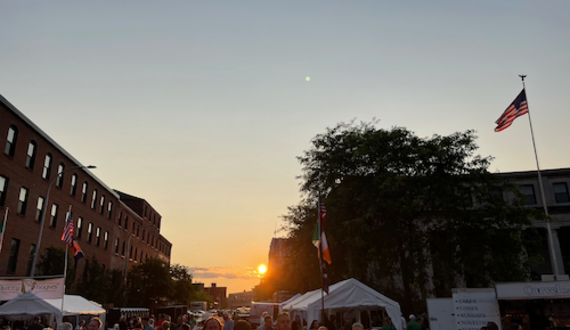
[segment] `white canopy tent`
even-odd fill
[[[37,315],[52,314],[57,318],[61,315],[60,309],[55,307],[44,300],[39,298],[33,294],[29,293],[25,293],[7,302],[0,307],[0,316],[3,316],[11,320],[28,320]]]
[[[351,309],[362,310],[371,310],[377,308],[383,308],[392,320],[395,327],[399,330],[401,330],[401,313],[399,304],[395,301],[381,294],[355,279],[348,279],[337,283],[329,287],[329,294],[325,294],[324,299],[324,306],[325,310],[347,310]],[[306,319],[309,323],[312,320],[318,320],[321,312],[321,290],[319,289],[307,293],[291,302],[282,309],[306,314]]]
[[[298,298],[302,296],[302,294],[298,293],[292,297],[284,302],[280,303],[279,306],[279,312],[280,312],[284,310],[284,306],[289,304]]]
[[[63,306],[63,315],[68,317],[75,316],[77,320],[80,315],[94,315],[100,318],[102,322],[102,327],[105,328],[105,320],[106,310],[99,305],[84,298],[84,297],[76,295],[65,295]],[[55,307],[60,311],[61,307],[62,299],[46,299],[45,301],[51,305]],[[76,324],[79,322],[75,322]]]

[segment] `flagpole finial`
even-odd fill
[[[523,83],[524,81],[527,76],[528,75],[520,75],[518,76],[522,79]]]

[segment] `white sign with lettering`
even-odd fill
[[[64,294],[64,278],[55,278],[57,279],[39,280],[28,279],[12,280],[0,280],[0,301],[10,300],[25,293],[31,293],[42,299],[61,299]]]
[[[551,299],[570,298],[570,281],[556,281],[554,282],[530,282],[508,283],[496,284],[497,299]]]
[[[495,293],[493,289],[453,289],[453,301],[455,317],[455,329],[460,330],[479,330],[487,325],[491,322],[495,323],[501,330],[501,321],[499,308]]]

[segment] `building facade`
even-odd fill
[[[125,269],[129,257],[129,265],[135,265],[149,258],[157,258],[169,265],[172,244],[160,234],[161,216],[143,199],[111,189],[15,107],[0,95],[0,144],[3,150],[0,156],[0,212],[3,217],[7,213],[7,220],[0,255],[0,277],[17,277],[30,276],[34,253],[41,255],[49,246],[65,250],[65,243],[60,240],[67,214],[70,209],[75,226],[75,237],[85,256],[73,265],[76,269],[76,278],[80,278],[86,259],[96,258],[105,269]],[[39,252],[36,248],[43,208],[46,212]]]

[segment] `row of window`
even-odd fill
[[[555,199],[556,203],[570,203],[570,197],[567,184],[566,182],[558,182],[552,184]],[[537,199],[535,191],[533,184],[526,184],[521,186],[521,191],[527,198],[524,205],[533,205],[537,204]]]
[[[112,214],[113,204],[111,200],[105,205],[105,195],[100,196],[99,201],[97,199],[98,192],[95,188],[92,193],[90,207],[94,210],[98,208],[98,212],[103,215],[106,210],[108,219],[112,219]],[[15,126],[10,126],[8,133],[5,149],[5,154],[11,157],[14,157],[16,146],[18,131]],[[31,170],[34,168],[37,150],[37,146],[36,142],[32,140],[28,145],[25,166]],[[52,167],[52,155],[48,152],[45,156],[42,171],[42,178],[49,181]],[[55,183],[58,188],[63,188],[65,166],[63,163],[59,163],[57,171],[58,176]],[[75,197],[77,188],[78,178],[77,174],[73,174],[71,178],[70,195]],[[88,189],[88,182],[86,181],[82,184],[81,201],[86,204],[87,201]],[[0,206],[3,206],[1,195],[0,197]]]
[[[143,258],[143,254],[144,252],[141,248],[140,255],[139,257],[138,248],[131,245],[129,250],[129,257],[130,259],[135,261],[136,262],[142,262],[147,260],[148,258],[148,253],[144,253],[144,260]],[[115,243],[115,255],[119,255],[120,238],[116,238]],[[126,242],[123,242],[122,245],[121,256],[125,257],[126,247]]]
[[[142,238],[140,234],[141,228],[137,227],[137,223],[133,220],[131,224],[132,228],[132,233],[135,233],[136,229],[136,237],[139,238],[148,245],[154,248],[161,250],[165,254],[163,246],[153,234],[149,231],[148,233],[144,227],[142,230]],[[125,230],[128,230],[129,224],[129,216],[125,215],[123,223],[123,216],[122,211],[119,211],[118,219],[117,224],[120,227],[124,227]]]

